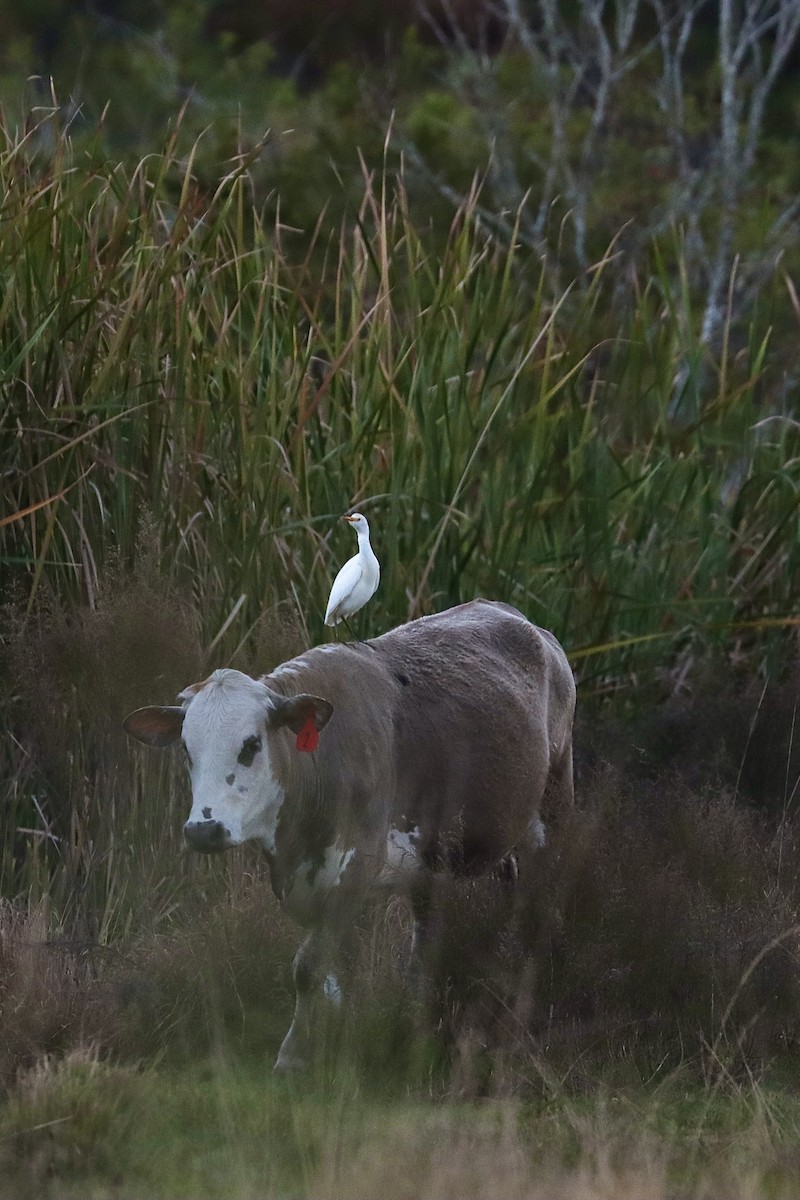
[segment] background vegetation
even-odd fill
[[[241,29],[236,6],[41,6],[3,15],[0,246],[0,554],[3,608],[0,767],[0,1159],[12,1194],[159,1195],[373,1194],[387,1185],[375,1127],[410,1168],[408,1195],[643,1195],[790,1195],[796,1182],[798,961],[796,675],[798,511],[796,144],[791,5],[741,6],[724,32],[702,7],[681,6],[662,24],[657,4],[541,6],[548,22],[513,4],[397,13],[387,33],[343,4],[323,30],[304,6]],[[187,794],[179,763],[125,746],[120,719],[225,663],[258,672],[326,636],[321,619],[332,574],[353,545],[337,517],[356,506],[370,517],[383,585],[362,618],[367,634],[480,594],[510,601],[562,638],[579,677],[578,810],[562,819],[511,911],[490,883],[455,889],[447,904],[472,918],[437,949],[434,1011],[421,1013],[402,983],[409,921],[402,902],[364,918],[353,1010],[303,1091],[266,1079],[290,1006],[289,965],[296,935],[271,902],[263,865],[246,850],[209,864],[180,852]],[[30,68],[55,75],[51,85],[19,82]],[[732,93],[727,71],[738,50],[744,64]]]

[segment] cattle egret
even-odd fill
[[[377,590],[380,578],[380,568],[378,560],[370,544],[368,520],[362,515],[357,513],[341,518],[352,525],[358,536],[358,553],[346,562],[337,574],[332,587],[324,619],[326,625],[335,626],[341,621],[345,622],[365,605]]]

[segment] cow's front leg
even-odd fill
[[[431,999],[431,973],[443,934],[442,891],[446,885],[444,879],[427,873],[410,891],[413,915],[413,925],[408,970],[408,977],[415,999],[428,1004]]]
[[[293,970],[296,999],[292,1023],[280,1049],[275,1065],[275,1070],[286,1072],[300,1070],[308,1066],[312,1056],[314,1030],[319,1025],[318,1017],[321,1004],[339,1008],[342,999],[338,976],[338,952],[333,940],[323,927],[313,928],[302,942],[295,956]]]

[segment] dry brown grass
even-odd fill
[[[30,910],[0,900],[0,1086],[1,1092],[20,1071],[31,1067],[45,1054],[62,1052],[81,1039],[83,1017],[91,979],[90,965],[86,957],[76,953],[74,947],[56,938],[49,920],[45,901]]]
[[[582,1109],[568,1105],[550,1114],[529,1114],[512,1102],[471,1110],[433,1109],[425,1117],[415,1112],[380,1129],[366,1127],[351,1159],[330,1157],[309,1189],[313,1200],[336,1196],[359,1200],[390,1194],[398,1200],[583,1200],[748,1200],[796,1196],[797,1169],[791,1151],[781,1152],[779,1130],[757,1114],[744,1130],[721,1135],[701,1126],[681,1137],[656,1128],[657,1106],[636,1109],[624,1100],[607,1097]]]
[[[0,1139],[0,1173],[8,1179],[9,1189],[5,1194],[0,1183],[0,1196],[13,1195],[19,1200],[57,1194],[64,1181],[75,1176],[99,1173],[112,1180],[117,1172],[135,1116],[137,1079],[134,1069],[114,1066],[106,1062],[95,1045],[77,1046],[64,1055],[45,1054],[18,1075],[16,1085],[2,1115],[4,1134]]]
[[[183,1057],[203,1056],[225,1046],[235,1054],[263,1054],[265,1064],[288,1026],[293,1003],[291,962],[298,940],[297,932],[283,916],[269,890],[266,867],[238,862],[228,872],[229,893],[222,897],[211,888],[169,932],[141,936],[104,976],[100,1012],[104,1044],[126,1059],[150,1058],[155,1050]]]

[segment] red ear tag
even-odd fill
[[[306,722],[297,735],[296,744],[298,751],[311,752],[315,750],[319,741],[319,733],[315,726],[313,716],[309,716]]]

